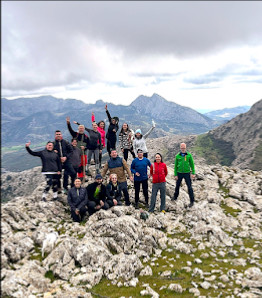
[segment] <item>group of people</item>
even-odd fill
[[[152,164],[148,158],[148,151],[146,145],[146,139],[155,127],[154,120],[150,129],[144,136],[139,128],[134,133],[129,127],[127,123],[124,123],[119,134],[119,145],[123,154],[123,158],[119,156],[116,150],[116,146],[119,117],[111,117],[106,104],[105,109],[110,123],[106,134],[105,129],[105,122],[102,120],[96,123],[94,113],[92,113],[92,130],[77,122],[73,122],[78,125],[78,130],[74,131],[71,126],[69,117],[66,118],[67,125],[72,138],[70,143],[64,139],[60,130],[56,130],[55,135],[55,140],[47,142],[45,149],[40,151],[32,151],[30,148],[30,142],[26,143],[26,149],[31,155],[40,157],[42,162],[42,172],[46,178],[46,186],[43,193],[42,200],[46,201],[47,194],[52,186],[53,192],[53,199],[57,200],[59,191],[61,191],[61,183],[62,171],[64,168],[63,183],[64,193],[68,195],[68,201],[71,211],[72,220],[79,222],[83,219],[87,211],[91,215],[102,208],[106,210],[114,206],[122,205],[121,198],[123,193],[125,205],[130,206],[130,202],[127,184],[126,174],[134,184],[135,194],[135,208],[138,208],[140,188],[142,186],[146,206],[149,212],[154,212],[158,190],[160,191],[161,204],[160,211],[165,212],[166,190],[166,177],[168,173],[167,166],[163,161],[160,153],[155,154],[155,158]],[[195,173],[193,157],[190,153],[186,151],[186,144],[181,142],[180,151],[175,158],[175,165],[174,174],[177,181],[173,200],[177,199],[182,179],[185,179],[188,189],[190,200],[190,208],[194,203],[194,195],[191,183],[191,178],[195,179]],[[94,155],[96,173],[95,182],[91,183],[85,188],[83,185],[86,175],[90,174],[89,169],[92,157]],[[109,158],[102,169],[102,151],[106,145],[106,139]],[[148,179],[152,176],[152,193],[149,207],[148,184]],[[109,183],[105,186],[102,182],[108,170],[110,174]],[[127,163],[129,151],[133,158],[130,169]],[[68,189],[69,176],[71,179],[71,188]],[[88,135],[84,133],[87,131]]]

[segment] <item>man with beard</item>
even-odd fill
[[[103,178],[106,174],[109,169],[110,174],[117,174],[119,185],[119,186],[121,193],[123,192],[125,199],[125,203],[128,207],[131,204],[129,198],[129,196],[127,188],[126,171],[131,181],[133,181],[132,173],[131,172],[125,160],[118,156],[117,152],[115,149],[111,150],[111,155],[110,159],[106,162],[102,171]]]
[[[102,184],[103,179],[101,175],[99,173],[95,178],[95,182],[90,184],[87,186],[88,202],[87,201],[88,211],[89,215],[91,215],[102,208],[102,209],[106,210],[109,209],[109,205],[106,201],[106,189],[105,185]]]

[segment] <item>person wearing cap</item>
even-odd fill
[[[195,180],[195,172],[194,161],[192,156],[186,149],[186,144],[181,142],[180,147],[180,152],[176,155],[175,159],[174,174],[176,182],[176,186],[174,195],[172,199],[176,201],[179,195],[179,189],[182,181],[184,178],[188,189],[188,193],[190,198],[190,203],[188,207],[192,207],[194,204],[194,194],[192,186],[191,178]]]
[[[89,215],[91,215],[102,208],[102,209],[106,210],[109,209],[109,205],[106,201],[106,189],[105,185],[102,184],[103,180],[101,174],[97,174],[95,178],[95,182],[88,185],[86,189],[87,189],[88,200],[87,203],[88,211]]]
[[[81,222],[86,214],[87,210],[86,206],[88,201],[87,192],[86,188],[81,187],[81,180],[77,177],[74,182],[74,187],[73,187],[68,191],[68,195],[67,199],[71,210],[71,216],[74,222]]]
[[[44,150],[35,152],[31,150],[29,146],[30,146],[31,142],[26,143],[25,146],[28,153],[34,156],[37,156],[41,158],[42,164],[42,174],[44,174],[46,178],[46,186],[43,193],[42,198],[43,201],[46,201],[46,196],[52,186],[53,194],[53,200],[57,200],[58,192],[58,180],[62,170],[62,167],[60,158],[58,154],[54,152],[54,146],[53,142],[49,141],[48,143],[47,141],[46,147]]]
[[[107,105],[105,105],[106,114],[107,114],[109,122],[109,125],[108,130],[106,135],[107,143],[107,150],[110,158],[110,154],[112,149],[116,149],[116,144],[117,138],[116,134],[119,128],[118,124],[119,120],[119,118],[118,117],[114,117],[112,118],[107,108]]]
[[[128,206],[131,204],[129,198],[129,192],[128,194],[126,175],[125,173],[126,171],[131,181],[133,180],[132,174],[128,166],[126,160],[118,156],[117,152],[114,148],[112,151],[111,149],[111,154],[110,158],[105,164],[101,174],[102,174],[103,178],[109,170],[110,174],[117,174],[119,185],[121,192],[123,192],[125,200],[125,205]]]
[[[153,130],[155,127],[155,123],[152,119],[152,126],[148,132],[144,135],[142,135],[142,133],[141,129],[137,129],[135,132],[135,137],[133,143],[134,152],[137,152],[139,148],[143,153],[143,156],[147,158],[148,156],[148,151],[146,145],[146,139]]]
[[[143,156],[143,151],[142,149],[138,149],[137,153],[138,157],[133,160],[131,166],[131,171],[134,175],[135,198],[135,207],[137,210],[138,206],[139,199],[140,185],[142,184],[143,193],[145,198],[146,207],[148,208],[148,176],[147,172],[148,168],[150,168],[151,164],[150,160],[148,158],[144,157]]]

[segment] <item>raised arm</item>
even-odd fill
[[[31,143],[32,142],[29,142],[25,144],[25,147],[28,153],[31,155],[40,157],[41,155],[41,151],[36,152],[32,151],[29,147]]]
[[[91,121],[94,122],[95,122],[95,116],[93,112],[92,111],[91,117]]]
[[[67,117],[66,120],[68,128],[69,131],[72,137],[75,138],[77,136],[77,132],[72,129],[70,122],[70,117]]]
[[[111,119],[112,119],[110,114],[107,108],[107,105],[105,105],[105,107],[106,113],[108,117],[109,123],[111,123]]]
[[[146,139],[148,137],[155,127],[153,125],[147,133],[145,133],[144,138]]]

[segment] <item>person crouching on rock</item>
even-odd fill
[[[26,143],[25,146],[29,154],[40,157],[42,162],[42,174],[44,174],[46,178],[46,183],[47,181],[46,187],[42,196],[42,200],[46,202],[46,196],[52,186],[53,194],[53,200],[57,200],[58,192],[58,181],[60,174],[61,176],[62,167],[60,158],[58,154],[53,151],[54,147],[54,143],[50,141],[46,143],[46,147],[44,150],[35,152],[36,151],[32,151],[29,147],[31,143],[31,142]]]
[[[83,219],[87,211],[87,207],[86,206],[88,201],[87,192],[86,188],[81,187],[81,180],[77,177],[74,182],[74,187],[69,190],[67,199],[71,210],[71,216],[74,222],[81,222]]]
[[[101,175],[99,173],[95,178],[95,182],[90,184],[87,186],[88,202],[87,201],[88,211],[89,215],[91,215],[102,208],[102,209],[106,210],[109,209],[109,205],[106,201],[106,189],[105,185],[102,184],[103,179]]]
[[[117,205],[122,205],[121,200],[121,190],[119,184],[117,180],[117,175],[115,174],[111,174],[109,180],[110,178],[110,181],[106,187],[106,194],[107,198],[106,202],[108,203],[109,207],[110,208]]]
[[[162,161],[162,156],[160,153],[156,153],[154,162],[150,167],[150,173],[153,179],[152,182],[152,192],[150,205],[149,212],[154,212],[157,194],[158,190],[160,190],[160,194],[161,202],[160,211],[164,213],[165,213],[166,192],[166,181],[165,177],[166,177],[168,173],[166,164]]]

